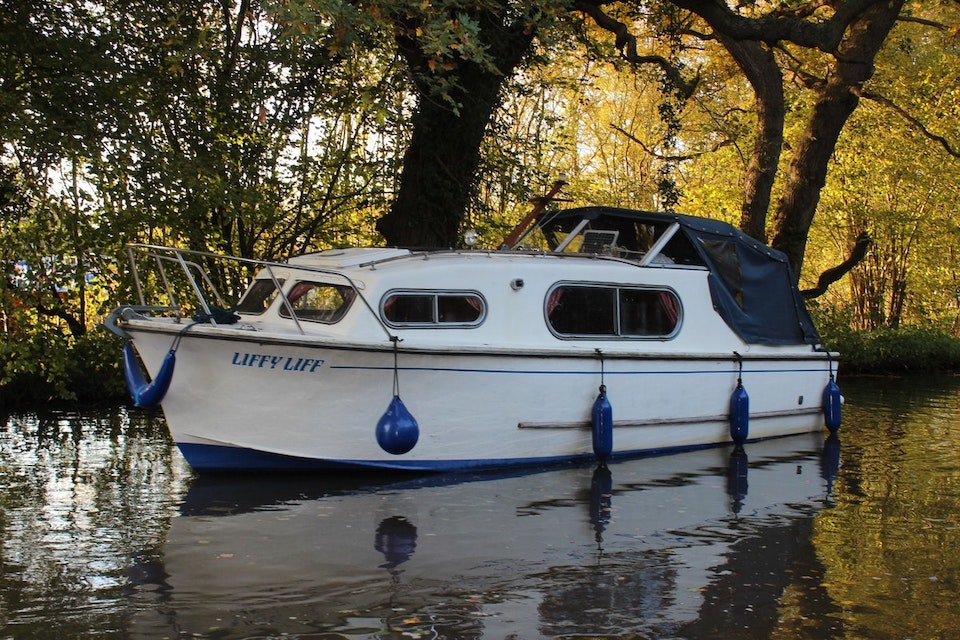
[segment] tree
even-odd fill
[[[420,5],[402,3],[390,12],[398,49],[405,62],[417,100],[417,107],[411,119],[412,131],[410,142],[405,152],[399,190],[388,214],[379,220],[377,227],[390,244],[413,246],[455,246],[461,222],[468,206],[480,159],[481,143],[491,117],[500,102],[502,86],[522,62],[537,32],[533,5],[530,11],[504,0],[499,2],[451,3],[433,11],[423,11]],[[463,54],[475,51],[474,58]]]
[[[814,3],[767,7],[687,0],[671,0],[657,4],[578,1],[574,6],[592,16],[598,25],[615,34],[621,56],[632,63],[657,65],[684,98],[692,95],[701,75],[686,81],[675,59],[638,51],[637,38],[632,32],[639,14],[645,22],[660,21],[660,33],[674,34],[674,46],[684,38],[689,43],[719,42],[742,71],[754,91],[755,136],[743,180],[744,187],[740,228],[763,241],[770,235],[772,245],[787,254],[798,278],[801,272],[807,239],[827,176],[828,165],[846,123],[864,95],[886,104],[951,152],[950,140],[925,130],[922,120],[888,98],[864,90],[864,85],[874,76],[876,59],[898,19],[936,29],[945,25],[913,14],[922,8],[911,6],[911,13],[904,15],[904,2],[861,0],[839,3],[829,10]],[[787,142],[785,135],[788,87],[802,86],[812,94],[804,131]],[[780,195],[767,225],[783,148],[791,148],[789,163],[780,180]],[[624,5],[633,6],[633,27],[605,12]],[[834,279],[857,262],[848,258],[828,275]],[[701,51],[701,47],[683,43],[680,50]],[[694,15],[708,27],[705,33],[689,16]],[[853,245],[859,253],[864,243]],[[685,11],[670,11],[671,6]]]
[[[731,6],[725,3],[678,0],[644,3],[577,0],[561,15],[554,6],[550,17],[563,16],[570,26],[574,16],[585,16],[614,35],[618,53],[630,63],[655,65],[680,101],[691,97],[699,80],[683,70],[680,36],[721,43],[754,87],[757,119],[755,141],[745,176],[741,227],[758,238],[767,238],[767,219],[784,142],[785,82],[801,79],[814,95],[805,132],[791,144],[794,150],[772,218],[771,243],[785,252],[799,275],[808,234],[826,176],[828,163],[847,119],[857,106],[862,87],[874,74],[873,62],[903,8],[904,0],[849,0],[827,10],[811,3],[788,8],[773,6],[763,12],[754,5]],[[391,23],[417,97],[410,145],[405,152],[400,187],[390,211],[377,225],[389,243],[421,245],[455,244],[479,161],[480,145],[507,78],[520,67],[536,41],[551,24],[533,7],[502,1],[450,2],[371,5]],[[658,23],[657,32],[672,39],[674,52],[668,56],[640,52],[627,20]],[[798,63],[805,58],[828,67],[820,78]],[[626,20],[618,19],[611,11],[619,10]]]
[[[786,253],[798,277],[801,269],[808,234],[825,180],[828,164],[844,125],[858,104],[860,88],[874,73],[874,60],[903,8],[903,0],[853,0],[838,4],[831,12],[816,11],[820,4],[802,4],[792,7],[770,6],[765,12],[753,5],[730,6],[726,3],[689,0],[669,0],[670,4],[697,16],[710,30],[702,34],[682,16],[666,11],[660,13],[667,21],[663,29],[700,40],[717,40],[737,63],[754,90],[756,121],[755,140],[744,180],[744,194],[740,227],[761,241],[767,238],[767,218],[783,145],[786,113],[783,66],[788,68],[790,78],[801,78],[816,95],[803,133],[793,144],[794,151],[772,219],[771,244]],[[826,74],[821,78],[796,65],[804,56],[809,57],[815,52],[826,55]],[[631,37],[623,34],[622,22],[619,27],[623,56],[644,63],[651,58],[637,55],[630,47]],[[613,2],[581,2],[577,5],[592,5],[595,13]]]
[[[960,163],[948,139],[960,132],[952,115],[960,108],[960,90],[944,90],[956,73],[958,44],[952,30],[914,14],[893,32],[888,46],[880,53],[876,78],[862,90],[861,105],[848,123],[846,133],[837,144],[818,216],[820,222],[810,235],[810,244],[819,248],[811,257],[812,269],[825,265],[827,247],[836,247],[836,254],[846,253],[860,234],[869,234],[873,242],[864,260],[851,271],[848,286],[833,292],[828,302],[832,308],[845,313],[849,325],[868,329],[922,324],[956,330],[958,286],[957,228],[954,215],[960,181]]]
[[[786,183],[773,217],[772,246],[786,253],[798,278],[801,271],[808,236],[826,178],[829,162],[844,126],[859,103],[859,89],[873,76],[875,59],[903,7],[903,0],[872,3],[845,26],[844,35],[836,47],[828,50],[833,54],[834,64],[829,67],[825,79],[815,84],[816,100],[786,175]]]
[[[242,0],[235,4],[198,0],[161,6],[124,4],[109,15],[118,27],[132,22],[143,27],[127,36],[131,58],[125,70],[136,87],[136,103],[127,129],[108,144],[108,152],[98,159],[99,189],[117,196],[109,201],[117,219],[141,218],[143,210],[151,211],[151,231],[156,241],[181,241],[195,249],[213,250],[249,257],[282,257],[307,250],[322,236],[323,225],[352,208],[361,197],[369,200],[385,190],[379,178],[389,175],[389,163],[382,163],[385,171],[371,171],[376,162],[364,154],[378,149],[366,138],[374,126],[384,130],[380,109],[391,101],[375,95],[387,93],[393,75],[389,64],[371,56],[344,61],[332,54],[323,38],[305,38],[297,28],[272,20],[258,0]]]
[[[92,207],[77,218],[79,235],[94,254],[117,255],[123,242],[181,243],[189,247],[251,257],[279,258],[346,239],[371,227],[395,185],[393,144],[404,139],[406,128],[394,62],[371,53],[346,58],[331,51],[331,41],[305,36],[298,24],[275,21],[258,0],[167,2],[82,2],[60,0],[48,3],[14,3],[0,20],[7,73],[0,88],[0,103],[11,106],[0,126],[6,156],[17,164],[38,204],[54,193],[74,202],[68,183],[75,177],[81,191],[89,192]],[[243,288],[243,274],[226,275],[222,284],[236,292]],[[61,173],[65,162],[72,179],[49,181],[51,173]]]
[[[71,335],[78,338],[87,332],[86,274],[100,262],[93,237],[82,238],[81,229],[89,224],[89,199],[79,180],[85,159],[95,152],[100,122],[97,118],[113,100],[110,88],[92,79],[114,73],[113,61],[100,55],[108,42],[95,27],[95,20],[83,3],[63,2],[53,6],[28,2],[0,7],[0,57],[4,65],[3,81],[0,85],[0,103],[5,107],[0,125],[0,139],[8,156],[5,169],[16,187],[21,205],[2,209],[0,244],[7,277],[6,289],[21,314],[32,314],[40,325],[43,318],[64,324]],[[21,315],[18,324],[24,325],[28,316]]]

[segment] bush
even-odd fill
[[[820,329],[824,346],[841,353],[841,368],[847,372],[870,373],[916,371],[939,371],[960,369],[960,340],[937,328],[907,327],[898,329],[880,328],[869,331],[860,331],[828,324]]]
[[[67,387],[80,399],[86,401],[123,400],[129,398],[122,370],[122,341],[116,336],[102,329],[97,329],[89,332],[74,343],[71,352],[71,357],[67,367]]]
[[[76,339],[59,331],[12,336],[0,344],[0,404],[27,404],[54,401],[77,401],[82,402],[119,401],[125,398],[126,391],[121,368],[120,342],[115,336],[97,328]]]

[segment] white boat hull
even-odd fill
[[[602,382],[613,413],[613,457],[632,456],[730,443],[730,398],[740,375],[750,400],[749,439],[759,439],[812,431],[822,428],[821,393],[830,376],[825,358],[752,358],[745,361],[742,374],[730,356],[618,357],[610,354],[600,357],[539,353],[521,354],[398,352],[396,379],[401,400],[419,424],[419,437],[412,451],[398,456],[379,448],[374,432],[394,394],[394,352],[386,350],[297,345],[263,341],[251,342],[205,338],[201,328],[184,336],[178,349],[177,369],[162,405],[172,436],[195,469],[372,467],[439,471],[546,464],[593,457],[591,410]],[[150,371],[156,372],[173,339],[172,334],[134,331],[136,346]]]

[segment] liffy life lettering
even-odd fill
[[[235,352],[232,358],[232,364],[238,366],[287,371],[313,373],[324,365],[324,360],[320,359],[264,354],[243,353]]]

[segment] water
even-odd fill
[[[607,472],[587,466],[505,476],[267,477],[195,477],[179,456],[157,414],[119,409],[8,415],[0,435],[0,637],[21,638],[654,638],[959,638],[960,513],[960,380],[941,376],[933,379],[842,379],[846,403],[839,444],[814,434],[747,445],[745,457],[724,448],[612,464]]]

